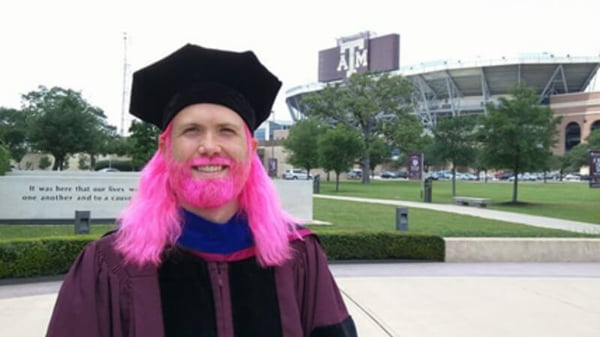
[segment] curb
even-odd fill
[[[600,262],[600,239],[592,238],[444,238],[445,244],[445,262]]]

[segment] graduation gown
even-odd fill
[[[355,337],[356,329],[328,267],[326,257],[316,235],[304,231],[304,238],[291,241],[293,256],[281,266],[265,268],[258,266],[254,256],[239,255],[229,261],[207,258],[185,249],[175,248],[166,253],[164,262],[158,267],[149,265],[141,267],[123,263],[123,257],[114,249],[115,235],[111,234],[89,244],[78,257],[65,278],[57,299],[47,332],[47,337],[206,337],[210,336],[219,337]]]

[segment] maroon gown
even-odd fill
[[[257,265],[255,256],[227,262],[214,261],[178,247],[166,251],[163,263],[159,266],[138,267],[124,264],[123,259],[114,249],[115,235],[111,234],[89,244],[79,256],[66,276],[58,296],[47,332],[47,337],[241,337],[355,337],[356,329],[329,269],[326,256],[316,236],[311,234],[291,242],[293,257],[281,266],[264,268]]]

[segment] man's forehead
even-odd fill
[[[245,124],[244,120],[234,111],[227,107],[220,105],[208,103],[201,103],[197,104],[191,105],[183,109],[177,114],[173,120],[174,125],[187,124],[193,123],[194,124],[204,124],[208,123],[220,125],[226,125],[224,124],[235,126],[242,128]]]

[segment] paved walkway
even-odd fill
[[[447,263],[417,264],[405,263],[401,264],[333,265],[334,273],[358,326],[360,336],[377,337],[401,336],[406,337],[472,337],[476,336],[495,337],[513,337],[533,336],[556,337],[600,337],[600,264],[457,264]]]
[[[355,319],[360,337],[481,337],[512,337],[533,336],[556,337],[600,337],[600,263],[491,263],[435,263],[391,262],[386,263],[343,263],[332,264],[332,270],[351,313]],[[21,337],[38,337],[44,334],[61,280],[24,284],[6,284],[0,286],[0,336]]]
[[[589,234],[600,234],[600,224],[596,224],[531,215],[520,213],[515,213],[471,206],[462,206],[458,205],[417,202],[383,199],[375,199],[315,194],[314,198],[354,201],[365,203],[372,203],[407,207],[420,208],[479,217],[484,218],[539,227],[558,229]]]

